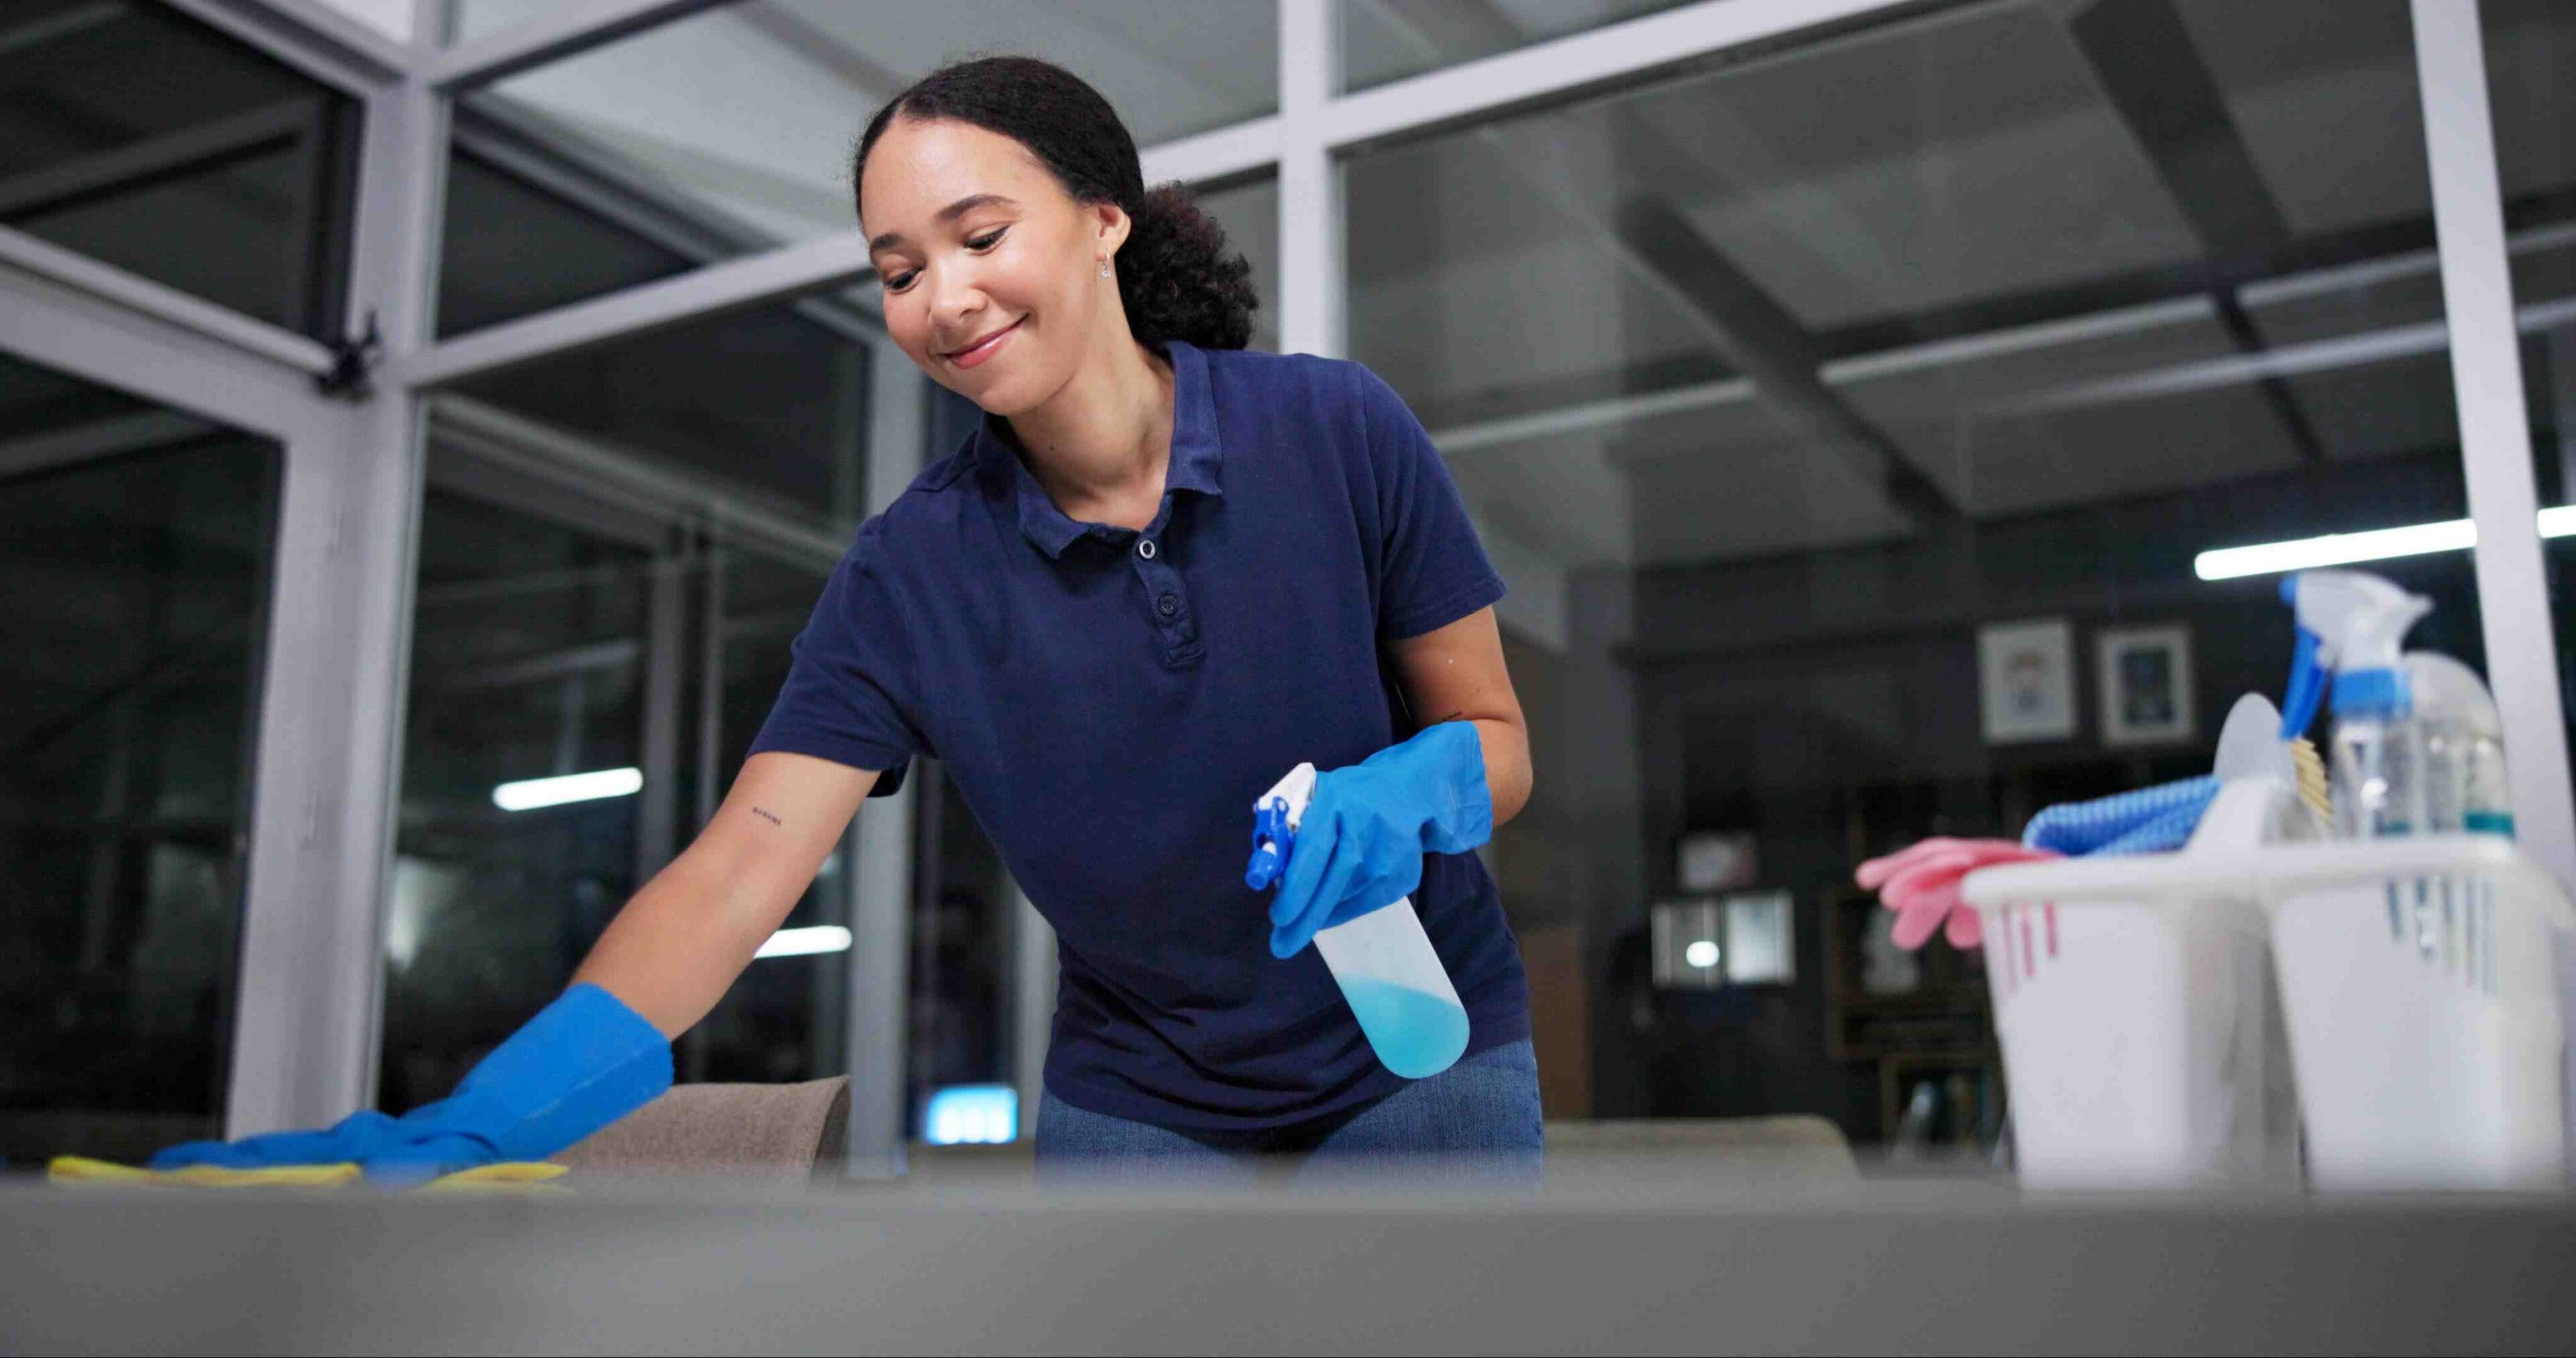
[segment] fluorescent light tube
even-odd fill
[[[2204,580],[2219,580],[2472,548],[2477,540],[2473,521],[2466,519],[2205,551],[2195,558],[2195,575]],[[2537,516],[2538,535],[2544,539],[2576,536],[2576,505],[2542,509]]]
[[[2195,574],[2205,581],[2277,573],[2470,548],[2477,538],[2472,520],[2458,520],[2205,551],[2195,558]]]
[[[755,959],[807,955],[847,951],[852,945],[852,932],[845,927],[833,925],[779,929],[755,952]]]
[[[630,795],[642,789],[643,781],[640,769],[629,767],[505,783],[496,787],[492,794],[493,803],[501,809],[515,812],[583,801]]]

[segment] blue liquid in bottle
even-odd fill
[[[1415,989],[1369,978],[1341,978],[1341,989],[1373,1049],[1387,1069],[1407,1079],[1419,1079],[1446,1069],[1464,1052],[1469,1036],[1469,1019],[1456,1002]]]

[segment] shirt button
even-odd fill
[[[1173,594],[1165,593],[1158,598],[1156,608],[1159,615],[1165,618],[1172,618],[1179,610],[1179,604],[1177,599]]]
[[[1139,539],[1136,549],[1137,553],[1142,559],[1151,560],[1157,556],[1158,550],[1155,542],[1151,538]]]

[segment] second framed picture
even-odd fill
[[[2102,740],[2108,746],[2127,746],[2187,742],[2197,737],[2190,631],[2185,625],[2104,629],[2097,636],[2097,670],[2099,677]]]

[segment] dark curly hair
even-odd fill
[[[1117,255],[1117,279],[1129,327],[1139,342],[1152,347],[1175,337],[1203,349],[1243,349],[1251,338],[1253,314],[1260,306],[1247,259],[1228,249],[1223,228],[1176,182],[1146,190],[1133,137],[1106,99],[1087,83],[1057,65],[1033,58],[1000,55],[947,65],[926,76],[887,103],[870,119],[853,158],[851,177],[854,212],[868,156],[895,117],[965,122],[1011,138],[1029,149],[1079,204],[1115,203],[1132,218],[1131,234]]]

